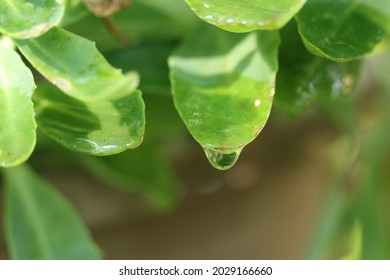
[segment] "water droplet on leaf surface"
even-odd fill
[[[204,150],[209,161],[214,168],[221,170],[226,170],[232,167],[236,162],[240,154],[241,150],[237,150],[233,152],[229,153],[222,153],[218,151],[208,148],[204,147]]]

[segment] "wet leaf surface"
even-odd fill
[[[375,47],[389,35],[390,29],[390,2],[387,0],[378,0],[374,1],[366,0],[309,0],[297,16],[299,31],[308,50],[317,55],[337,61],[346,61],[354,59],[358,59],[373,51]]]
[[[277,78],[275,100],[275,105],[289,116],[296,117],[314,103],[333,99],[344,98],[350,95],[355,88],[360,73],[361,61],[355,61],[340,63],[313,55],[306,50],[298,34],[295,22],[290,22],[281,32],[281,37],[282,41],[279,54],[279,59],[280,63]]]
[[[145,127],[144,104],[139,91],[135,91],[121,98],[108,101],[84,102],[77,100],[63,94],[60,90],[49,84],[41,84],[34,95],[34,99],[37,116],[37,120],[39,129],[59,143],[71,150],[87,154],[102,156],[116,154],[122,152],[127,149],[138,147],[142,141]]]
[[[242,1],[228,0],[223,1],[215,0],[185,0],[197,15],[203,20],[209,23],[231,32],[246,32],[256,30],[274,30],[282,27],[299,11],[306,1],[307,0],[240,0]]]
[[[247,34],[236,34],[224,31],[209,25],[204,25],[199,31],[189,38],[174,52],[169,61],[173,91],[176,106],[189,131],[205,150],[212,165],[219,169],[227,169],[235,163],[241,150],[257,136],[267,121],[272,105],[275,77],[277,69],[277,51],[279,42],[278,35],[273,32],[266,31]]]

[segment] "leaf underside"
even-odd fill
[[[40,130],[59,143],[69,149],[74,151],[92,155],[103,156],[115,154],[122,152],[127,149],[136,148],[141,144],[143,137],[145,126],[145,107],[139,91],[135,91],[123,97],[117,99],[101,101],[87,102],[80,101],[65,95],[55,87],[49,84],[41,84],[34,95],[34,100],[36,108],[38,126]]]

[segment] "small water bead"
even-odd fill
[[[209,161],[211,165],[217,169],[222,170],[226,170],[232,167],[236,162],[240,154],[241,150],[238,150],[231,153],[222,153],[209,148],[204,147],[204,150]]]
[[[226,23],[230,24],[234,22],[234,19],[232,18],[228,18],[226,21]]]
[[[241,23],[241,25],[246,26],[248,25],[248,21],[246,20],[242,20]]]

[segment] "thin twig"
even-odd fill
[[[117,26],[116,24],[111,17],[103,17],[102,20],[104,24],[107,29],[116,39],[120,43],[125,47],[127,47],[129,46],[131,42],[130,38],[123,33]]]

